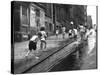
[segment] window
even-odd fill
[[[22,6],[22,24],[28,25],[28,18],[27,15],[28,17],[27,12],[27,8],[24,6]]]
[[[39,9],[35,9],[36,13],[36,16],[40,17],[40,10]]]

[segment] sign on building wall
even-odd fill
[[[36,27],[35,16],[36,18],[36,12],[34,11],[34,7],[30,7],[30,27]]]
[[[28,8],[24,6],[22,6],[22,24],[24,25],[28,25],[28,11],[27,13],[28,9]]]
[[[45,12],[41,10],[40,11],[40,26],[45,26]]]

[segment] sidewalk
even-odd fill
[[[22,59],[24,57],[28,50],[26,49],[28,49],[28,45],[29,41],[24,41],[26,42],[15,43],[14,48],[14,57],[15,61],[18,59]],[[58,43],[67,39],[68,38],[68,37],[67,33],[65,37],[66,39],[62,39],[62,35],[60,34],[58,37],[58,38],[55,36],[51,36],[47,38],[47,46],[46,50],[56,47],[59,47]],[[43,51],[41,50],[40,49],[40,42],[38,42],[37,45],[37,51]]]
[[[37,49],[38,53],[35,54],[40,57],[39,58],[38,60],[34,58],[36,57],[32,56],[32,53],[29,57],[28,55],[28,61],[26,61],[25,56],[25,55],[27,52],[27,50],[28,46],[27,46],[29,41],[18,43],[17,43],[13,46],[15,46],[14,49],[15,47],[14,52],[15,56],[13,57],[15,58],[14,65],[15,68],[14,69],[15,73],[21,73],[19,72],[29,67],[30,66],[35,64],[45,58],[49,55],[56,51],[58,50],[56,49],[58,49],[66,43],[67,43],[68,35],[67,33],[65,36],[66,39],[63,39],[61,33],[58,37],[58,39],[56,36],[52,36],[48,37],[47,42],[47,48],[46,48],[44,52],[44,50],[40,50],[40,46],[39,48],[40,42],[38,42]]]

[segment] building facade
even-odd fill
[[[26,2],[14,1],[13,3],[12,1],[13,8],[12,6],[13,15],[13,19],[12,17],[13,22],[14,30],[13,28],[14,32],[14,37],[15,41],[20,41],[27,40],[33,35],[37,33],[40,29],[40,27],[44,26],[46,28],[46,32],[48,32],[50,34],[54,34],[56,30],[56,28],[59,28],[61,34],[61,28],[62,26],[66,27],[66,31],[67,31],[72,28],[75,27],[77,27],[77,25],[81,24],[85,25],[85,23],[87,19],[87,15],[86,8],[88,7],[81,5],[70,5],[49,3],[40,3],[30,2]],[[74,24],[72,26],[70,23],[72,20]]]
[[[35,33],[39,31],[41,26],[45,26],[45,13],[44,9],[33,3],[31,3],[30,6],[30,35],[34,35]]]
[[[82,24],[80,25],[86,25],[87,19],[87,6],[85,5],[73,5],[72,7],[71,5],[70,14],[71,12],[70,20],[72,20],[74,24],[73,23],[73,27],[75,27],[75,29],[78,25]]]
[[[29,25],[29,6],[28,8],[29,4],[28,3],[26,4],[27,3],[17,2],[12,2],[12,13],[13,11],[12,15],[13,16],[12,19],[13,24],[12,22],[13,26],[14,37],[14,41],[21,41],[23,36],[24,38],[25,36],[25,40],[27,38],[28,39]]]
[[[58,26],[61,33],[61,30],[62,26],[66,27],[66,30],[67,32],[70,26],[69,24],[70,22],[70,17],[69,19],[70,15],[70,10],[69,12],[70,8],[70,5],[60,4],[54,4],[54,12],[55,10],[54,16],[55,14],[54,18],[54,22],[55,26]],[[56,31],[56,28],[55,29]]]
[[[13,20],[12,18],[13,22],[14,30],[13,28],[14,32],[14,39],[15,41],[19,41],[28,40],[32,35],[36,34],[37,30],[38,32],[41,26],[45,26],[45,13],[44,9],[34,3],[29,3],[31,2],[27,3],[29,2],[23,2],[16,1],[12,2],[13,6],[13,10],[12,8],[13,14]]]

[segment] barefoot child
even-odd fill
[[[28,47],[29,49],[26,55],[26,57],[33,51],[34,53],[37,48],[37,43],[39,39],[39,35],[33,35],[29,42]],[[34,55],[36,59],[38,59],[40,58]]]
[[[68,33],[69,33],[69,38],[73,37],[72,36],[72,30],[70,29]]]
[[[45,49],[47,44],[46,41],[47,35],[45,31],[45,27],[41,27],[40,32],[38,32],[42,35],[40,36],[41,38],[40,39],[41,43],[40,47],[42,48],[40,49]]]

